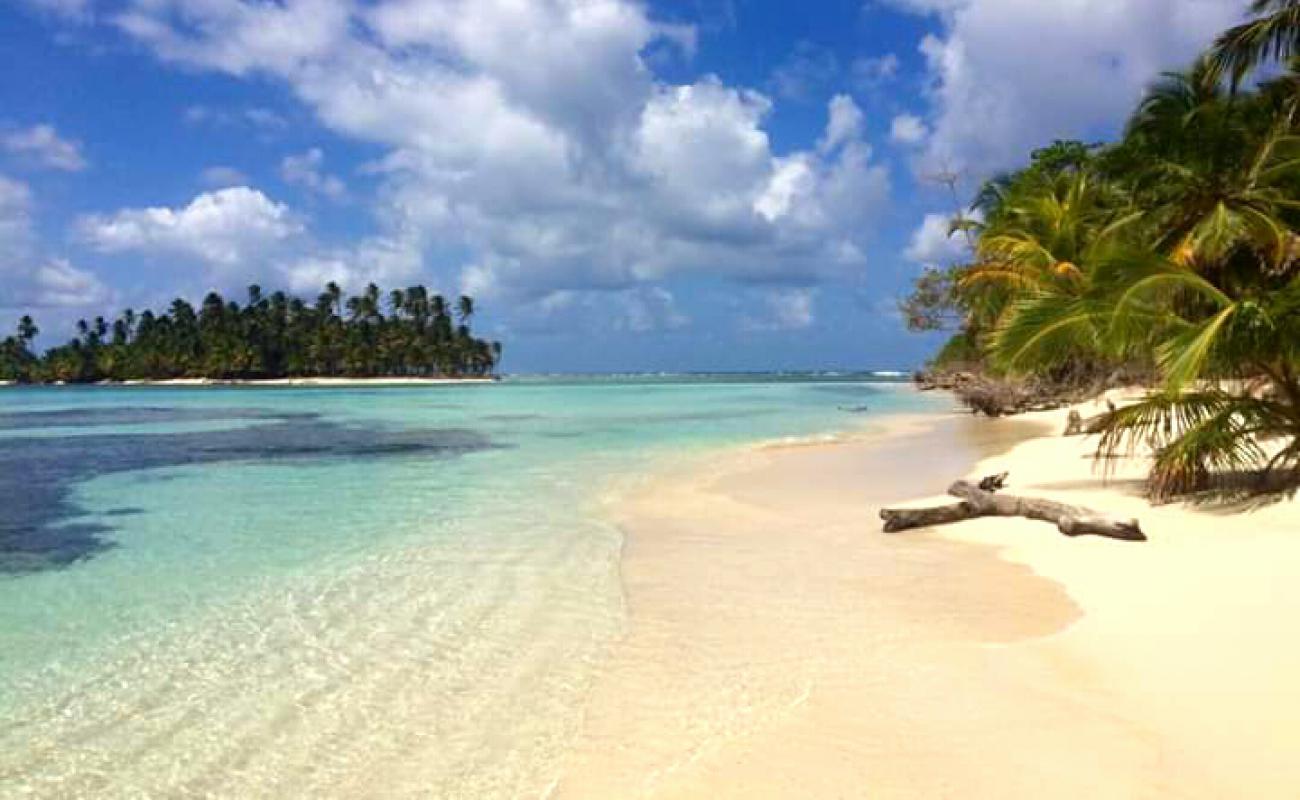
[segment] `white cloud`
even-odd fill
[[[288,121],[280,114],[267,108],[254,106],[238,108],[222,108],[199,104],[185,107],[182,116],[185,122],[192,125],[209,125],[225,127],[244,127],[258,130],[265,134],[275,133],[288,127]]]
[[[14,261],[26,255],[32,244],[32,226],[30,214],[31,194],[29,187],[22,182],[0,175],[0,263]]]
[[[815,323],[815,288],[798,288],[774,289],[763,290],[757,294],[758,313],[748,313],[741,316],[741,328],[750,331],[789,331],[807,329]]]
[[[231,187],[200,194],[184,207],[159,207],[124,209],[108,215],[90,215],[80,219],[78,226],[84,240],[97,250],[108,253],[136,252],[154,255],[179,255],[195,259],[220,270],[234,271],[257,267],[256,261],[266,258],[283,243],[302,232],[303,225],[287,206],[272,201],[259,191],[246,187]]]
[[[0,175],[0,266],[27,258],[33,246],[33,235],[30,211],[31,201],[31,192],[26,184]]]
[[[28,128],[10,132],[0,137],[0,144],[11,154],[23,158],[25,163],[32,163],[45,168],[67,171],[79,171],[85,169],[87,164],[78,142],[62,138],[53,126],[46,124],[39,124]]]
[[[1146,86],[1165,70],[1185,67],[1217,33],[1236,21],[1245,9],[1242,0],[1108,0],[1104,2],[1045,2],[1034,0],[893,0],[893,4],[919,11],[941,11],[942,34],[925,38],[920,48],[928,63],[933,131],[926,150],[925,169],[970,170],[984,174],[1018,165],[1032,149],[1058,138],[1098,138],[1116,130],[1135,105]]]
[[[212,188],[224,188],[247,185],[250,181],[247,175],[241,171],[233,167],[222,165],[216,165],[205,168],[200,174],[200,179],[203,184]]]
[[[280,167],[281,177],[288,183],[301,186],[312,192],[333,200],[341,200],[347,196],[346,184],[336,176],[323,172],[324,154],[320,148],[312,148],[303,153],[287,156],[282,160]]]
[[[68,21],[82,23],[90,21],[92,17],[92,0],[22,0],[28,5],[40,11],[60,17]]]
[[[135,253],[152,260],[176,259],[204,269],[201,276],[208,284],[229,290],[251,279],[285,287],[292,292],[311,295],[331,280],[354,291],[372,281],[389,287],[420,279],[425,261],[418,236],[370,236],[347,245],[328,245],[315,239],[301,214],[248,186],[234,186],[201,193],[181,207],[125,208],[112,213],[82,216],[76,224],[81,240],[97,251],[108,254]],[[224,170],[218,168],[212,178],[224,177]]]
[[[384,286],[396,286],[419,278],[423,267],[423,258],[418,246],[414,242],[380,237],[370,237],[349,247],[323,248],[305,243],[305,247],[298,253],[280,260],[274,265],[279,277],[285,281],[290,291],[298,293],[309,293],[317,291],[326,283],[332,281],[347,289],[357,289],[371,282]]]
[[[800,41],[787,57],[773,72],[770,80],[771,88],[778,97],[794,100],[809,100],[839,75],[839,62],[832,51],[807,41]]]
[[[25,301],[26,305],[37,307],[56,307],[71,308],[101,305],[108,303],[113,294],[94,274],[75,268],[67,259],[55,258],[46,261],[35,268],[32,276],[32,291]]]
[[[963,233],[958,232],[954,234],[951,229],[952,215],[933,213],[925,216],[921,224],[913,233],[904,254],[910,261],[929,266],[942,266],[962,260],[970,253],[969,241]]]
[[[855,59],[851,65],[850,71],[854,84],[860,89],[867,90],[874,89],[894,79],[897,75],[901,64],[897,54],[889,53],[882,56],[866,56]]]
[[[511,327],[515,331],[530,333],[550,333],[569,332],[575,320],[587,332],[610,331],[634,334],[645,334],[679,330],[690,325],[691,319],[678,309],[675,296],[662,286],[645,285],[614,291],[564,289],[549,292],[524,308]]]
[[[644,58],[647,47],[664,44],[690,50],[694,32],[654,22],[642,4],[624,0],[295,0],[278,3],[186,3],[179,0],[131,0],[118,25],[166,60],[238,75],[269,77],[283,83],[334,133],[384,149],[371,169],[379,178],[376,242],[396,243],[405,263],[437,253],[439,262],[458,257],[462,282],[525,304],[562,291],[622,292],[653,284],[670,273],[702,272],[747,281],[813,281],[862,268],[869,221],[889,195],[888,172],[874,162],[846,103],[828,126],[830,149],[775,153],[765,129],[771,99],[708,76],[685,86],[658,82]],[[353,253],[313,254],[302,275],[356,270]]]
[[[969,5],[977,0],[878,0],[883,4],[905,12],[925,15],[932,14],[942,14],[954,12]]]
[[[0,175],[0,285],[4,290],[0,295],[0,307],[19,309],[62,307],[84,307],[105,302],[112,293],[91,273],[75,268],[67,260],[45,256],[39,252],[33,228],[31,190],[23,183]]]
[[[905,113],[896,116],[891,120],[890,137],[893,142],[906,145],[913,145],[924,141],[929,132],[923,121],[915,115]]]
[[[863,133],[864,115],[852,98],[841,94],[832,98],[829,105],[829,119],[826,131],[818,146],[822,152],[830,152],[844,143],[861,139]]]
[[[621,313],[614,327],[623,327],[634,333],[644,333],[665,330],[674,330],[687,326],[690,321],[688,317],[677,309],[675,298],[669,290],[657,286],[646,286],[628,290],[614,296]]]

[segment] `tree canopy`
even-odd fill
[[[371,283],[359,294],[346,298],[338,285],[330,282],[312,304],[281,291],[265,294],[259,285],[249,285],[244,305],[211,291],[196,309],[184,298],[176,298],[164,312],[126,310],[111,322],[102,317],[77,322],[77,336],[39,356],[30,349],[39,331],[30,316],[21,318],[16,333],[0,342],[0,380],[81,383],[108,380],[188,378],[257,379],[292,377],[378,377],[485,376],[492,373],[501,357],[501,344],[474,337],[469,326],[476,307],[470,297],[459,297],[453,309],[444,298],[419,285],[393,290],[387,296],[387,314],[379,287]]]
[[[1300,477],[1300,145],[1300,61],[1286,61],[1300,54],[1300,0],[1261,0],[1254,4],[1256,18],[1222,35],[1213,49],[1184,72],[1166,74],[1149,89],[1117,142],[1101,145],[1062,141],[1034,153],[1025,168],[988,182],[952,228],[975,236],[971,261],[924,274],[902,307],[913,329],[957,328],[941,359],[963,359],[997,375],[1095,381],[1120,369],[1146,374],[1155,387],[1146,398],[1108,415],[1101,427],[1100,456],[1147,445],[1156,452],[1150,487],[1160,497],[1197,490],[1247,472]],[[1287,69],[1247,87],[1245,79],[1267,62],[1285,61]]]

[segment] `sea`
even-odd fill
[[[852,436],[895,414],[946,410],[948,398],[915,392],[895,374],[824,373],[767,375],[524,376],[481,384],[393,387],[19,387],[0,389],[0,797],[544,797],[560,776],[565,753],[580,729],[584,700],[628,621],[618,569],[623,538],[609,510],[650,476],[681,467],[721,449]]]

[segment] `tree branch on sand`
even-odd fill
[[[1047,500],[995,494],[1005,485],[1007,472],[982,479],[978,485],[962,480],[953,483],[946,492],[961,502],[942,506],[912,509],[881,509],[885,533],[895,533],[911,529],[952,523],[986,516],[1021,517],[1054,523],[1066,536],[1094,535],[1129,541],[1143,541],[1147,539],[1136,519],[1123,519],[1084,508]]]

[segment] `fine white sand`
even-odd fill
[[[1151,541],[1137,545],[1045,535],[1042,523],[981,520],[945,529],[943,537],[964,542],[1006,541],[1001,557],[1060,583],[1085,613],[1082,619],[1063,634],[1025,648],[1041,658],[1071,665],[1080,672],[1070,680],[1096,698],[1107,697],[1112,712],[1143,728],[1160,745],[1170,768],[1163,785],[1193,797],[1300,797],[1300,616],[1300,504],[1290,499],[1232,507],[1150,506],[1141,495],[1144,460],[1127,461],[1106,481],[1091,460],[1096,441],[1050,435],[1025,441],[1007,456],[985,462],[978,474],[1010,469],[1015,490],[1139,518]],[[1064,429],[1066,411],[1034,415],[1049,422],[1053,435]],[[1079,408],[1086,417],[1105,409],[1100,402]],[[1159,785],[1134,785],[1153,793]]]
[[[555,791],[555,797],[850,797],[1294,798],[1300,783],[1300,647],[1294,635],[1300,610],[1300,507],[1290,501],[1233,515],[1173,505],[1152,508],[1135,493],[1136,463],[1107,485],[1092,471],[1091,442],[1059,437],[1066,411],[1002,420],[897,420],[875,440],[743,452],[675,468],[617,505],[628,537],[622,566],[631,622],[590,702],[580,740]],[[880,533],[879,506],[910,497],[933,503],[952,478],[1010,470],[1012,490],[1140,517],[1151,542],[1066,538],[1041,521],[991,519],[893,536]]]

